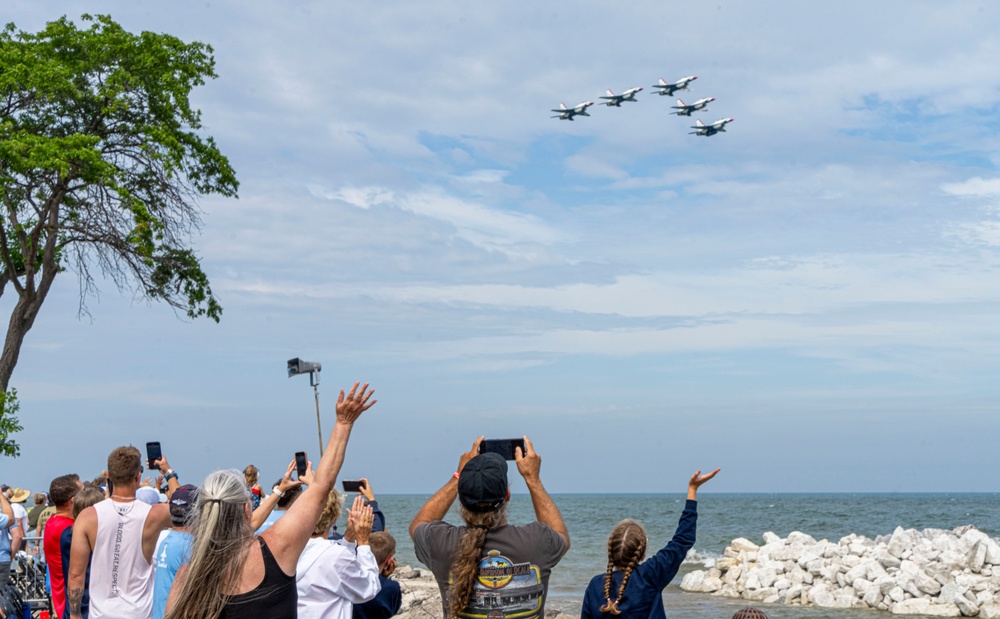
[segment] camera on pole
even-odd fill
[[[322,363],[305,361],[299,358],[292,358],[287,363],[288,378],[302,374],[310,373],[310,384],[314,385],[319,383],[319,378],[318,374],[322,368]]]
[[[321,427],[318,392],[319,378],[319,374],[322,368],[321,363],[305,361],[298,358],[294,358],[287,361],[287,373],[289,378],[297,375],[309,373],[310,383],[314,390],[316,409],[317,428],[319,436],[319,441],[320,457],[323,453],[323,437]]]

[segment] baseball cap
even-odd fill
[[[159,501],[159,493],[151,487],[145,486],[137,488],[135,495],[136,499],[150,505],[156,505]]]
[[[197,497],[198,487],[192,484],[186,484],[174,491],[169,500],[170,507],[170,511],[172,518],[186,518],[189,513],[194,506]]]
[[[467,509],[474,512],[484,512],[496,510],[506,500],[508,487],[507,476],[508,464],[501,455],[491,452],[478,455],[473,458],[463,467],[458,480],[458,493],[461,504]]]

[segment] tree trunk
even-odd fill
[[[0,390],[6,391],[12,374],[18,360],[21,346],[25,336],[33,324],[37,311],[38,303],[33,303],[26,297],[35,295],[26,290],[24,294],[19,297],[15,306],[12,310],[2,353],[0,357]],[[30,307],[34,305],[34,312]]]

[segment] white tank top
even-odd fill
[[[144,558],[142,550],[142,538],[145,522],[151,506],[138,500],[129,502],[116,502],[111,499],[106,499],[94,505],[97,515],[97,534],[91,561],[89,618],[94,619],[105,617],[117,619],[149,619],[152,614],[153,582],[153,565]]]

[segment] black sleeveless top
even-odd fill
[[[297,615],[297,593],[294,575],[290,576],[283,572],[263,539],[258,536],[265,570],[263,581],[255,588],[248,592],[231,596],[218,619],[295,619]]]

